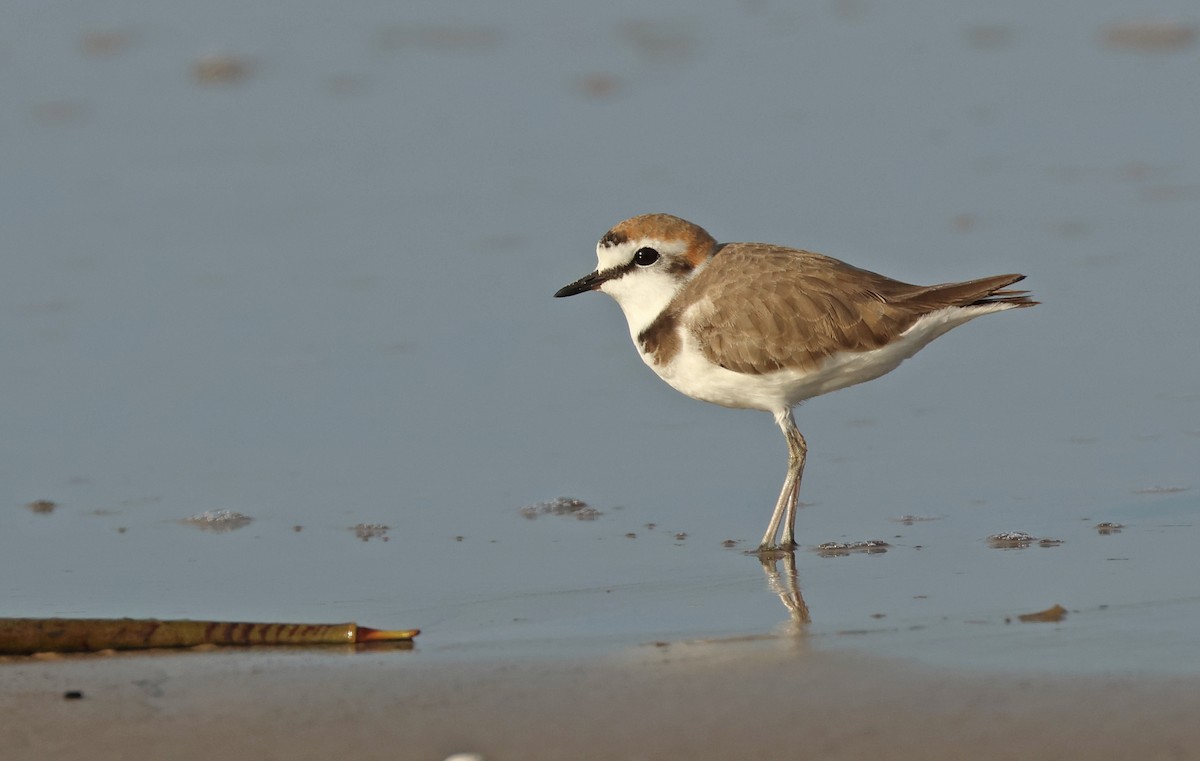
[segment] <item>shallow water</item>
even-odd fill
[[[1132,50],[1112,43],[1111,24],[1143,18],[1122,4],[872,4],[575,7],[531,3],[474,9],[359,3],[339,9],[137,2],[67,13],[22,1],[19,23],[0,30],[0,81],[11,98],[0,120],[0,207],[8,252],[0,290],[0,591],[7,615],[144,616],[269,620],[356,620],[373,627],[423,627],[420,653],[566,652],[670,639],[777,633],[820,647],[852,647],[955,666],[1132,672],[1192,670],[1200,612],[1195,586],[1200,447],[1195,240],[1200,240],[1197,45]],[[676,395],[640,364],[617,307],[599,295],[556,302],[549,294],[594,267],[593,242],[616,220],[653,209],[693,218],[719,238],[803,245],[906,280],[928,283],[1019,270],[1043,306],[979,320],[944,337],[889,377],[810,402],[796,413],[810,446],[795,567],[812,623],[797,628],[748,549],[759,538],[784,472],[784,444],[768,415],[719,409]],[[602,516],[521,518],[520,508],[562,495],[582,499]],[[243,61],[244,79],[200,82],[192,66],[211,52]],[[823,541],[887,540],[887,553],[824,558],[810,549]],[[218,534],[182,522],[221,509],[252,517],[249,526]],[[1062,546],[993,550],[986,537],[1009,530],[1062,540]],[[1016,616],[1059,604],[1070,612],[1060,624],[1017,624]],[[1166,1],[1144,12],[1187,22],[1191,7]],[[1100,521],[1124,523],[1121,533],[1100,535]],[[24,508],[37,499],[54,501],[52,513]],[[901,515],[937,517],[904,526]]]

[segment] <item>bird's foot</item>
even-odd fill
[[[798,545],[793,541],[773,543],[765,543],[760,545],[755,552],[760,558],[765,558],[780,557],[792,553]]]

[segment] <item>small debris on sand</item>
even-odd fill
[[[1133,493],[1137,495],[1154,495],[1175,494],[1188,491],[1191,487],[1165,486],[1156,485],[1148,487],[1133,490]]]
[[[890,545],[883,540],[873,540],[846,542],[826,542],[819,545],[814,550],[823,557],[836,557],[847,556],[852,553],[871,554],[879,554],[887,552]]]
[[[612,95],[618,87],[619,79],[610,73],[597,71],[586,74],[577,80],[577,88],[586,96],[594,98],[600,98]]]
[[[208,511],[183,519],[183,523],[208,531],[219,533],[227,532],[242,528],[250,524],[253,519],[245,515],[229,510],[219,510],[215,511]]]
[[[387,533],[391,527],[383,524],[375,524],[361,523],[351,527],[357,538],[364,542],[374,538],[382,539],[384,542],[388,541]]]
[[[132,35],[128,30],[111,29],[109,30],[94,30],[85,32],[80,39],[80,46],[86,55],[99,57],[112,56],[122,52],[130,45]]]
[[[1019,615],[1018,620],[1022,622],[1041,622],[1052,623],[1061,622],[1066,616],[1068,611],[1060,605],[1056,604],[1054,606],[1038,612]]]
[[[1129,21],[1112,24],[1106,27],[1103,33],[1103,40],[1108,47],[1119,50],[1138,52],[1168,52],[1186,49],[1193,44],[1197,36],[1197,27],[1193,24],[1171,21]]]
[[[196,82],[205,85],[237,83],[245,79],[250,75],[252,67],[248,60],[237,56],[226,54],[210,54],[201,57],[194,62],[192,68],[192,74]]]
[[[994,548],[1003,549],[1021,548],[1026,547],[1037,541],[1037,538],[1025,532],[1015,531],[1008,531],[987,536],[988,544]]]
[[[1022,531],[1009,531],[991,535],[986,538],[990,547],[997,549],[1023,549],[1035,544],[1044,547],[1053,547],[1063,544],[1063,540],[1051,538],[1040,538]]]
[[[915,515],[909,514],[905,514],[891,519],[906,526],[912,526],[914,523],[940,520],[942,516]]]
[[[544,515],[572,516],[578,520],[587,521],[594,520],[603,514],[599,511],[591,507],[581,500],[567,497],[560,497],[553,499],[535,503],[521,508],[519,512],[522,517],[532,520]]]

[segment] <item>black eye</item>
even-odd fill
[[[660,257],[659,252],[653,248],[644,247],[636,250],[633,261],[636,265],[644,267],[654,264]]]

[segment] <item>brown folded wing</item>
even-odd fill
[[[923,286],[910,285],[815,253],[760,244],[728,244],[720,249],[662,316],[674,327],[690,307],[690,332],[709,360],[737,373],[762,374],[785,368],[807,370],[816,367],[823,359],[839,351],[866,351],[879,348],[900,335],[922,315],[944,307],[1006,302],[1021,306],[1033,305],[1023,291],[1001,291],[1004,287],[1023,278],[1019,275],[1001,275],[964,283]]]

